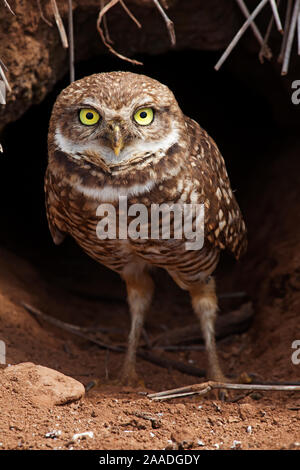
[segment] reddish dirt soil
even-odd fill
[[[123,359],[123,354],[104,351],[84,339],[80,339],[32,316],[19,303],[26,302],[63,321],[83,326],[100,325],[109,329],[105,335],[108,340],[116,344],[125,344],[129,324],[124,288],[117,276],[89,260],[71,244],[69,253],[74,254],[67,276],[60,265],[49,271],[47,256],[38,267],[7,250],[0,249],[0,339],[6,342],[6,364],[31,362],[52,368],[72,377],[85,384],[95,377],[100,377],[100,384],[89,392],[79,402],[53,407],[31,400],[30,395],[5,377],[0,369],[0,449],[7,449],[254,449],[300,449],[300,393],[266,392],[240,398],[236,403],[222,403],[214,396],[183,398],[159,403],[150,401],[143,392],[158,391],[195,383],[203,380],[172,370],[167,370],[138,358],[138,372],[146,384],[137,389],[106,383],[116,377]],[[293,341],[300,338],[299,323],[300,289],[300,237],[298,180],[300,167],[298,155],[299,140],[292,139],[281,149],[277,147],[278,158],[271,168],[262,170],[244,205],[249,231],[250,242],[248,255],[239,264],[225,263],[217,273],[219,292],[246,290],[254,305],[254,321],[247,332],[218,341],[218,347],[225,374],[237,377],[243,372],[254,373],[259,380],[299,382],[299,365],[293,365],[291,359]],[[150,338],[166,329],[173,328],[195,322],[187,295],[178,289],[164,273],[159,272],[156,277],[157,288],[156,297],[146,325],[147,334]],[[167,357],[205,368],[205,356],[203,351],[162,352]],[[74,433],[92,432],[94,436],[72,441]],[[234,306],[222,302],[222,314]],[[264,194],[260,204],[255,203],[259,194]]]

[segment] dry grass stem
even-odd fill
[[[264,57],[268,58],[268,59],[272,57],[272,54],[270,50],[268,54],[267,53],[267,49],[265,43],[265,41],[254,21],[250,24],[250,26],[253,31],[254,35],[261,46],[261,50],[263,50],[267,55],[264,55]],[[247,19],[250,15],[248,8],[245,3],[244,0],[236,0],[236,1],[242,12],[246,18]]]
[[[273,14],[277,28],[279,32],[283,33],[283,29],[280,18],[276,2],[275,0],[270,0],[270,4],[273,12]]]
[[[225,51],[217,63],[214,68],[218,71],[226,60],[243,35],[247,29],[252,23],[256,17],[267,3],[270,1],[268,0],[262,0],[248,18],[234,37]]]
[[[158,0],[153,0],[153,2],[159,11],[163,18],[166,24],[169,34],[172,46],[175,46],[176,42],[176,38],[175,33],[174,24],[167,15],[164,10],[160,4]]]
[[[6,103],[6,89],[5,82],[2,80],[0,80],[0,104],[5,105]]]
[[[300,55],[300,11],[298,12],[297,27],[297,32],[298,34],[297,33],[298,49],[298,55]]]
[[[251,391],[281,391],[285,392],[290,391],[300,391],[300,385],[276,385],[254,384],[240,384],[217,382],[212,381],[208,381],[203,383],[193,385],[164,391],[152,394],[148,394],[148,397],[154,400],[162,400],[181,397],[185,396],[196,395],[203,395],[207,393],[212,390],[219,389]]]
[[[140,23],[132,13],[126,5],[123,0],[120,0],[120,4],[128,15],[137,26],[137,27],[141,29],[142,27],[142,25]]]
[[[16,16],[14,12],[10,6],[7,0],[3,0],[4,4],[8,9],[11,13],[12,14],[15,16]]]
[[[41,4],[40,0],[37,0],[37,3],[40,14],[41,19],[49,26],[52,27],[53,25],[44,15]]]
[[[57,5],[56,0],[51,0],[51,4],[55,20],[60,36],[62,44],[64,48],[68,48],[68,41],[66,33],[61,16],[60,15]]]
[[[131,59],[119,53],[112,47],[111,42],[112,41],[108,42],[103,30],[101,26],[102,20],[105,14],[114,6],[118,3],[120,3],[120,0],[112,0],[102,8],[100,10],[97,21],[97,29],[101,38],[103,42],[110,52],[118,57],[123,60],[127,61],[136,65],[143,65],[142,62],[136,61],[138,60]]]
[[[12,91],[8,81],[5,74],[4,70],[7,71],[7,67],[5,65],[0,58],[0,75],[5,84],[6,89],[10,92]]]
[[[284,30],[284,34],[278,59],[277,59],[279,63],[282,63],[283,61],[284,54],[286,47],[289,30],[291,18],[293,4],[293,0],[288,0],[287,3],[285,19]]]
[[[263,63],[265,57],[269,59],[271,59],[272,55],[272,52],[270,57],[267,57],[268,53],[268,49],[270,51],[268,44],[269,39],[272,29],[274,22],[274,16],[272,15],[268,25],[266,33],[264,39],[261,49],[259,53],[259,59],[261,63]],[[278,0],[278,8],[280,4],[280,0]]]
[[[75,79],[75,68],[74,64],[75,60],[74,53],[74,39],[73,18],[73,9],[72,0],[68,0],[68,25],[69,47],[69,64],[70,80],[71,84]]]
[[[290,26],[287,39],[285,51],[284,50],[283,63],[281,73],[281,75],[286,75],[288,71],[293,42],[294,40],[296,27],[299,13],[300,9],[300,0],[296,0],[294,6],[293,12],[292,14]]]

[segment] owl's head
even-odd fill
[[[97,165],[97,155],[109,165],[128,161],[132,158],[145,156],[159,151],[165,152],[178,141],[184,131],[184,122],[183,115],[172,92],[164,85],[155,80],[143,75],[126,72],[111,72],[92,75],[74,82],[61,92],[54,106],[50,122],[49,145],[65,153],[70,157],[79,162],[81,158],[90,159]]]

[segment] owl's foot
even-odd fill
[[[221,401],[225,402],[226,401],[230,401],[231,398],[229,390],[225,389],[219,389],[217,390],[213,390],[212,393],[214,393],[216,397],[217,398]],[[210,379],[216,382],[223,383],[228,383],[231,381],[222,374],[218,374],[218,375]]]
[[[104,379],[96,378],[90,381],[85,387],[86,393],[95,388],[107,385],[118,386],[116,387],[127,386],[132,387],[140,389],[140,388],[145,389],[145,384],[143,379],[139,378],[136,372],[130,374],[126,374],[122,373],[118,378],[112,379]]]

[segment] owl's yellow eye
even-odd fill
[[[134,115],[134,120],[140,125],[148,125],[153,121],[154,117],[154,112],[152,108],[140,108]]]
[[[100,117],[99,113],[92,109],[81,109],[79,113],[79,118],[82,124],[87,125],[93,125],[97,123],[99,121]]]

